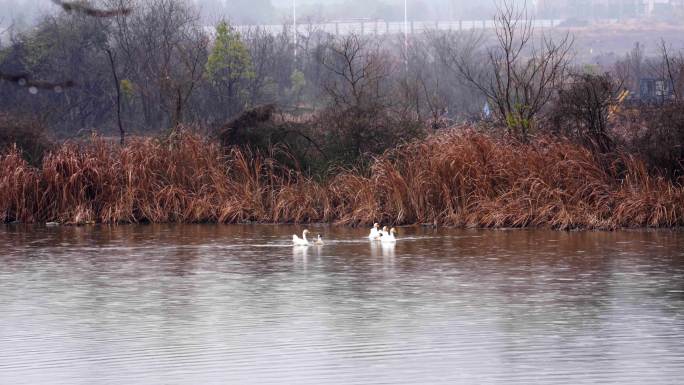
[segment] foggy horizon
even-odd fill
[[[682,15],[681,1],[671,0],[586,0],[581,4],[560,0],[544,0],[532,1],[516,0],[515,3],[526,3],[529,15],[536,18],[575,19],[636,19],[646,17],[655,17],[662,20],[675,21],[677,17]],[[404,0],[296,0],[297,16],[299,20],[323,21],[357,19],[395,21],[404,20]],[[236,24],[271,24],[291,21],[292,17],[293,0],[186,0],[198,7],[203,19],[210,23],[218,19],[226,19]],[[408,18],[415,21],[474,20],[491,19],[496,11],[497,0],[477,2],[462,0],[407,0]],[[59,10],[50,0],[0,0],[0,25],[7,25],[12,22],[16,24],[32,24],[40,15],[53,14]],[[108,1],[95,1],[96,4],[106,4]]]
[[[222,18],[230,20],[237,24],[258,24],[279,23],[292,18],[292,0],[186,0],[199,7],[203,18],[209,21]],[[352,0],[296,0],[298,18],[317,20],[365,18],[372,19],[395,20],[403,19],[404,0],[372,0],[368,1]],[[447,20],[491,18],[495,11],[495,4],[494,0],[476,3],[463,0],[408,0],[409,18],[415,20]],[[50,0],[0,0],[0,8],[5,10],[0,15],[0,23],[5,25],[12,21],[29,24],[42,15],[59,12]],[[94,3],[107,3],[100,0]],[[363,2],[363,7],[357,6]],[[528,6],[535,6],[530,2]]]

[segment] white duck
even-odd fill
[[[302,234],[302,238],[300,238],[296,235],[293,235],[292,238],[293,244],[296,246],[309,246],[310,244],[307,239],[306,236],[307,235],[309,231],[305,229]]]
[[[318,233],[317,238],[314,242],[315,245],[320,246],[324,245],[323,239],[322,238],[320,234],[319,235]]]
[[[392,243],[396,242],[396,239],[395,234],[397,233],[395,229],[393,228],[392,228],[387,235],[383,235],[381,239],[382,242],[385,243]]]
[[[375,223],[373,227],[372,227],[368,236],[368,239],[373,240],[379,240],[381,236],[380,233],[379,228],[379,224],[377,223]]]

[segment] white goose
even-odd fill
[[[385,243],[395,243],[396,241],[395,233],[396,234],[397,233],[395,229],[393,228],[392,228],[387,235],[383,235],[381,239],[382,242]]]
[[[306,236],[307,235],[309,231],[305,229],[302,234],[302,238],[300,238],[296,235],[293,235],[292,238],[293,244],[296,246],[309,246],[310,244],[307,239]]]
[[[377,223],[375,223],[371,229],[369,235],[368,234],[368,239],[373,240],[379,240],[381,236],[380,233],[379,228],[379,224]]]

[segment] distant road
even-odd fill
[[[304,23],[296,25],[299,34],[306,35],[317,32],[323,32],[331,34],[342,35],[353,33],[367,35],[399,34],[404,32],[404,22],[388,22],[381,20],[361,20],[355,21],[343,20],[345,21],[318,23]],[[494,20],[464,20],[460,21],[414,21],[408,23],[408,30],[410,34],[433,30],[449,30],[454,31],[480,29],[493,29],[495,24]],[[242,33],[254,30],[258,28],[274,34],[282,33],[284,29],[291,32],[292,24],[273,24],[269,25],[238,25],[233,27]],[[533,21],[535,28],[553,28],[563,20],[559,19],[542,19]]]

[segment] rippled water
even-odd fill
[[[328,242],[323,247],[294,248],[287,243],[291,233],[301,228],[284,226],[153,225],[109,227],[0,227],[0,384],[328,384],[596,384],[681,384],[684,377],[684,232],[611,232],[485,231],[402,229],[396,247],[373,245],[363,239],[365,230],[327,227],[315,228]]]

